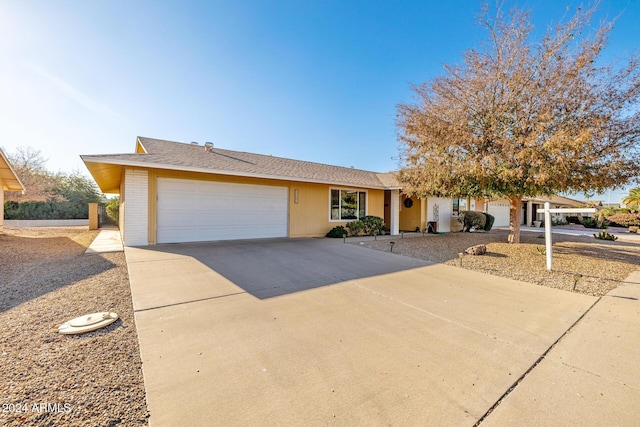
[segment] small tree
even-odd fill
[[[119,195],[110,199],[105,206],[105,210],[107,215],[115,224],[119,224]]]
[[[640,104],[640,58],[636,56],[621,66],[597,66],[599,56],[605,47],[612,24],[606,23],[593,33],[588,27],[596,9],[578,10],[568,22],[558,24],[539,40],[533,40],[529,14],[514,8],[507,19],[499,9],[492,18],[486,5],[480,16],[481,25],[488,31],[488,41],[479,48],[465,51],[463,65],[445,66],[445,75],[413,88],[417,96],[416,104],[399,104],[398,122],[403,150],[401,154],[402,166],[399,177],[404,186],[403,191],[421,196],[488,196],[509,198],[510,206],[510,227],[509,242],[518,243],[520,238],[520,209],[523,196],[533,197],[571,191],[601,192],[609,188],[623,185],[639,176]]]

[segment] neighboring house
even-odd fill
[[[23,185],[8,160],[3,151],[0,148],[0,230],[4,224],[4,191],[10,191],[14,192],[17,191],[24,193],[25,189]]]
[[[521,205],[520,214],[520,224],[530,226],[532,226],[534,221],[542,221],[545,215],[536,211],[543,208],[545,202],[549,202],[552,208],[561,208],[580,207],[584,205],[583,202],[560,196],[555,196],[545,197],[542,196],[538,197],[524,197]],[[484,210],[495,217],[494,227],[509,227],[509,201],[506,199],[492,200],[488,199],[484,201],[485,205]],[[553,218],[556,220],[564,219],[565,214],[553,214]]]
[[[434,206],[439,213],[438,231],[449,231],[451,200],[432,198],[401,206],[401,188],[394,175],[257,154],[220,149],[209,143],[205,145],[182,143],[138,137],[134,154],[81,155],[88,169],[103,192],[120,194],[120,228],[125,244],[131,246],[164,243],[274,237],[323,237],[331,228],[368,215],[383,217],[392,234],[397,234],[406,224],[408,229],[425,228],[425,222],[434,220]]]

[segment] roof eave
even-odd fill
[[[13,179],[17,185],[12,187],[8,185],[7,187],[7,191],[18,191],[25,195],[25,188],[23,184],[7,158],[2,150],[0,148],[0,156],[3,162],[13,176]]]
[[[377,185],[358,184],[346,182],[322,180],[310,178],[291,177],[278,175],[253,173],[194,167],[173,165],[160,163],[146,162],[139,162],[128,160],[111,159],[107,158],[90,156],[80,156],[89,169],[88,163],[95,163],[144,168],[192,172],[230,176],[236,176],[267,179],[271,179],[283,181],[314,183],[332,185],[355,188],[378,189],[378,190],[395,189],[386,187],[382,185],[376,186]]]

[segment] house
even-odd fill
[[[24,193],[25,189],[19,178],[2,150],[0,148],[0,230],[4,224],[4,191],[16,191]]]
[[[544,207],[544,203],[549,202],[552,208],[566,208],[579,207],[584,206],[582,202],[565,197],[556,195],[547,197],[524,197],[520,209],[520,225],[532,226],[534,221],[542,221],[545,215],[536,211]],[[492,214],[495,218],[494,227],[509,227],[509,201],[505,199],[494,200],[486,199],[484,211]],[[556,220],[564,219],[565,214],[553,214],[553,218]]]
[[[467,210],[487,212],[496,217],[494,227],[509,226],[509,202],[505,200],[491,200],[480,198],[420,198],[404,194],[394,173],[383,173],[218,148],[212,144],[182,143],[143,137],[137,137],[134,153],[91,155],[80,156],[103,193],[120,194],[120,228],[124,243],[130,247],[166,243],[281,237],[322,237],[332,228],[369,215],[382,217],[391,233],[431,229],[443,232],[459,230],[463,226],[457,221],[459,213]],[[524,200],[521,213],[521,223],[531,224],[537,208],[551,199],[554,206],[575,206],[570,199],[554,197],[550,199],[529,198]]]
[[[277,237],[322,237],[332,228],[369,214],[382,217],[393,235],[404,229],[426,228],[426,221],[436,221],[439,231],[450,231],[451,200],[434,198],[420,200],[404,196],[394,174],[375,172],[218,148],[212,144],[182,143],[142,137],[137,137],[134,153],[80,156],[103,192],[120,194],[120,228],[125,244],[131,246],[165,243]]]

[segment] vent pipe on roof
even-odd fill
[[[193,142],[192,140],[191,145],[199,145],[198,142],[194,141]]]
[[[205,151],[209,152],[213,150],[214,144],[210,142],[205,142],[204,147],[205,145]]]

